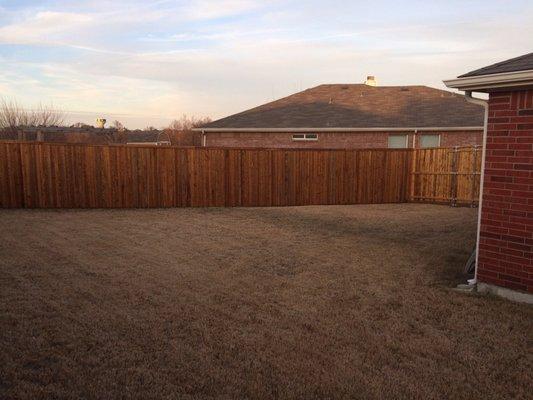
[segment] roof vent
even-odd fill
[[[367,76],[365,83],[365,85],[372,86],[377,86],[377,82],[375,78],[375,76]]]

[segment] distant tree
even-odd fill
[[[93,128],[93,126],[87,124],[82,122],[78,122],[69,126],[71,127],[69,128]]]
[[[156,128],[155,127],[150,125],[150,126],[145,127],[144,130],[145,131],[154,131],[158,129]]]
[[[188,146],[200,145],[199,134],[191,130],[198,127],[199,127],[212,121],[210,117],[198,117],[192,116],[190,117],[184,114],[178,119],[174,119],[165,130],[170,140],[173,145]]]
[[[175,131],[189,131],[193,129],[208,123],[211,122],[211,118],[207,117],[200,117],[192,116],[190,117],[185,114],[178,119],[174,119],[169,125],[167,129]]]
[[[111,126],[119,131],[124,131],[125,129],[124,125],[119,121],[118,120],[114,120],[111,125]]]
[[[0,102],[0,128],[3,132],[16,133],[21,127],[42,127],[59,126],[63,125],[64,118],[64,114],[62,111],[55,109],[51,106],[45,106],[41,104],[31,110],[24,109],[16,100],[7,100],[1,97]]]
[[[107,143],[126,143],[128,138],[127,133],[125,129],[120,130],[118,129],[107,129],[106,132]]]

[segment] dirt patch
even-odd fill
[[[458,294],[450,289],[464,279],[460,272],[475,241],[476,209],[428,205],[386,205],[232,209],[111,210],[67,211],[0,211],[0,398],[230,398],[418,398],[423,399],[526,398],[533,384],[531,351],[533,308],[489,297]]]

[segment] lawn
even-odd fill
[[[251,398],[472,399],[527,398],[533,386],[533,308],[492,297],[454,292],[453,287],[464,279],[460,272],[474,243],[477,210],[433,205],[399,204],[381,205],[230,209],[94,210],[61,211],[0,210],[0,398],[34,399],[45,398],[136,398],[222,399]]]

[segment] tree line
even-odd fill
[[[53,131],[54,126],[60,128],[65,140],[70,142],[105,143],[125,143],[138,140],[143,140],[149,137],[158,142],[167,142],[173,145],[199,145],[199,139],[193,129],[210,122],[212,118],[206,117],[189,116],[185,114],[171,122],[168,126],[158,129],[152,126],[148,126],[143,130],[128,130],[123,123],[117,120],[111,121],[109,129],[97,129],[91,125],[80,122],[73,124],[68,127],[64,123],[66,113],[53,107],[41,104],[30,110],[23,107],[15,100],[0,99],[0,139],[27,139],[24,130],[30,128],[44,128],[48,131]],[[74,128],[77,130],[70,133],[63,128]],[[60,137],[52,141],[62,141]],[[85,128],[87,132],[78,132]],[[143,131],[146,135],[143,139]]]

